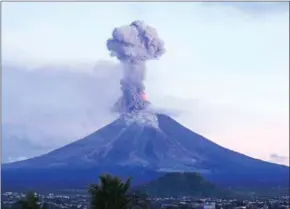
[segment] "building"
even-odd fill
[[[216,207],[215,208],[215,203],[211,202],[212,203],[207,202],[205,203],[204,204],[203,208],[206,209],[215,209]]]

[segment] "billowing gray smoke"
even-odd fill
[[[145,88],[143,82],[145,78],[146,65],[145,61],[159,58],[165,51],[164,46],[164,42],[159,38],[155,29],[147,25],[141,21],[135,21],[128,25],[113,29],[112,38],[107,41],[107,49],[111,52],[111,56],[117,57],[121,62],[123,66],[124,72],[123,78],[120,82],[123,95],[116,103],[114,109],[121,114],[145,109],[151,103],[146,99]]]

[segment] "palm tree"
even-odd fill
[[[33,192],[28,192],[26,195],[25,199],[20,200],[16,203],[16,207],[20,207],[22,209],[40,209],[40,206],[38,205],[39,197]]]
[[[131,209],[137,207],[142,208],[148,208],[148,202],[144,195],[142,198],[139,192],[139,194],[135,192],[130,192],[131,182],[131,178],[129,178],[123,183],[118,177],[114,177],[110,175],[106,174],[100,176],[100,184],[92,184],[90,187],[89,192],[91,196],[91,208],[94,209]]]

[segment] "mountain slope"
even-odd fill
[[[10,177],[14,170],[18,171],[23,170],[27,171],[44,169],[50,172],[59,170],[64,173],[66,169],[75,169],[79,180],[83,176],[77,173],[89,169],[98,169],[99,172],[110,170],[118,174],[118,169],[123,174],[130,176],[133,168],[134,176],[138,177],[138,170],[159,172],[170,171],[195,171],[218,183],[229,185],[252,185],[253,183],[257,185],[285,185],[289,180],[289,171],[288,167],[274,164],[254,159],[222,147],[184,127],[166,115],[161,115],[140,116],[138,120],[125,118],[120,118],[112,123],[84,138],[61,148],[44,155],[24,161],[8,164],[3,164],[3,178],[10,182],[12,181]],[[10,174],[5,176],[5,172]]]

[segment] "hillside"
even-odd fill
[[[179,172],[173,172],[171,173],[167,173],[163,176],[140,187],[140,189],[146,193],[151,196],[162,197],[178,197],[185,196],[206,197],[224,197],[230,194],[229,192],[223,189],[219,188],[212,183],[206,180],[200,175],[198,173],[192,172],[181,173]]]

